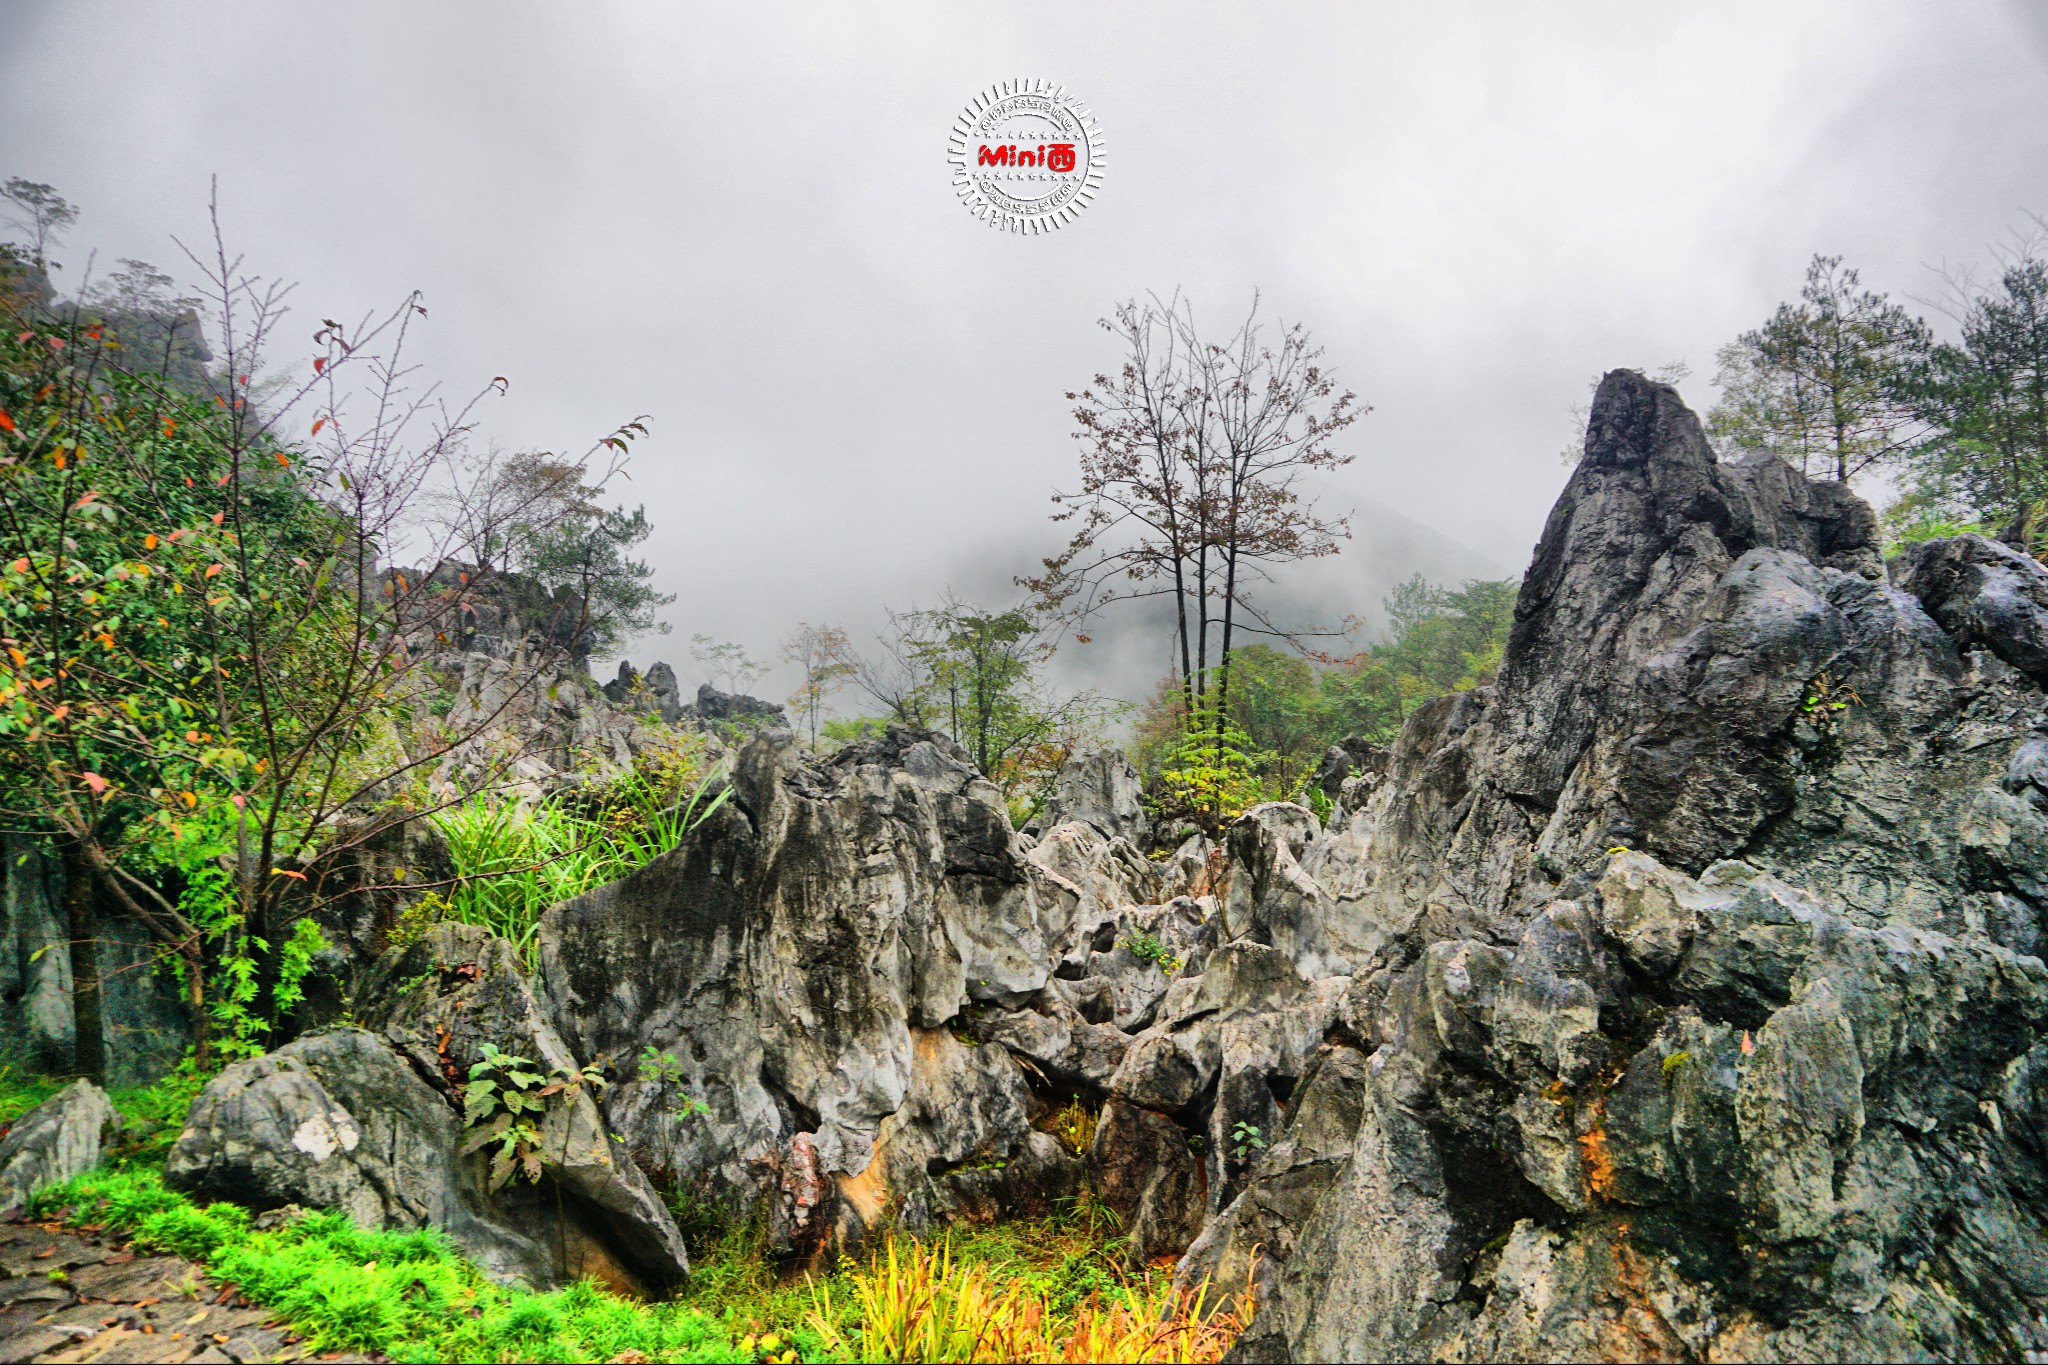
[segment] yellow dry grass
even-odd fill
[[[1130,1285],[1111,1297],[1093,1296],[1068,1315],[1054,1314],[1044,1296],[1019,1279],[1000,1289],[981,1265],[954,1265],[949,1247],[895,1244],[849,1277],[860,1326],[842,1331],[829,1287],[820,1287],[810,1324],[834,1353],[863,1361],[912,1362],[1216,1362],[1251,1319],[1254,1312],[1250,1279],[1229,1312],[1217,1312],[1205,1286],[1190,1292]]]

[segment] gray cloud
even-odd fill
[[[1793,291],[1811,250],[1844,252],[1881,288],[1929,293],[1929,264],[1973,258],[2048,191],[2048,23],[2037,6],[1865,4],[1717,7],[1006,6],[832,7],[446,5],[189,7],[80,3],[0,11],[0,172],[50,180],[87,210],[76,244],[169,263],[168,234],[200,234],[208,174],[220,174],[228,225],[254,263],[298,280],[303,316],[351,314],[419,286],[433,311],[426,359],[456,387],[510,374],[488,427],[508,445],[574,446],[643,410],[654,420],[628,496],[648,502],[677,637],[646,647],[680,660],[694,630],[739,639],[764,654],[797,619],[871,623],[882,604],[934,599],[945,586],[990,594],[1057,544],[1044,499],[1072,474],[1066,391],[1113,360],[1093,322],[1118,298],[1181,286],[1220,324],[1261,288],[1271,312],[1312,326],[1344,378],[1374,405],[1328,498],[1361,508],[1358,543],[1289,591],[1326,620],[1366,610],[1411,567],[1448,576],[1519,569],[1562,478],[1570,409],[1601,369],[1689,360],[1691,400],[1709,402],[1713,349]],[[1064,80],[1097,111],[1111,154],[1105,193],[1071,228],[1023,241],[978,226],[953,199],[943,158],[948,124],[976,90],[1015,74]],[[1164,652],[1133,638],[1070,667],[1134,691]]]

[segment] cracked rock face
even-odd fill
[[[84,1078],[15,1119],[0,1142],[0,1211],[10,1216],[32,1195],[46,1187],[63,1183],[99,1164],[104,1139],[124,1126],[124,1121],[99,1086]]]
[[[1303,1073],[1352,1065],[1338,1140],[1313,1079],[1279,1112],[1279,1140],[1182,1262],[1182,1279],[1230,1289],[1253,1273],[1266,1295],[1237,1359],[1976,1358],[2048,1351],[2048,1161],[2034,1076],[2048,1052],[2048,972],[2036,955],[2048,863],[2043,791],[2048,574],[2032,561],[1975,536],[1918,546],[1884,566],[1869,510],[1840,486],[1806,482],[1773,461],[1716,464],[1675,392],[1620,371],[1602,382],[1583,462],[1552,515],[1524,585],[1498,686],[1429,704],[1412,717],[1368,791],[1294,858],[1330,898],[1386,934],[1351,970],[1334,1028]],[[1277,900],[1251,890],[1245,922],[1280,927],[1313,894],[1283,878]]]
[[[1062,1192],[1071,1162],[1029,1127],[1025,1069],[1005,1048],[963,1044],[952,1033],[967,1013],[1009,1012],[1046,990],[1089,901],[1099,917],[1102,893],[1030,862],[996,792],[943,737],[893,727],[884,738],[852,746],[823,762],[803,755],[788,732],[770,732],[741,752],[730,800],[685,843],[627,880],[550,910],[541,930],[542,978],[566,1041],[579,1056],[611,1058],[622,1076],[606,1097],[610,1122],[645,1166],[737,1212],[776,1195],[798,1143],[840,1201],[831,1215],[785,1211],[787,1226],[831,1223],[853,1238],[888,1211],[912,1226],[990,1203],[989,1189],[1035,1178]],[[1100,847],[1074,865],[1112,866]]]

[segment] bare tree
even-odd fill
[[[856,671],[849,639],[843,628],[800,623],[785,642],[782,650],[785,661],[795,664],[802,670],[802,682],[787,702],[804,718],[813,748],[817,745],[822,714],[829,696],[852,679]]]
[[[1189,302],[1178,296],[1123,304],[1102,325],[1124,345],[1124,364],[1072,398],[1082,452],[1080,486],[1056,495],[1054,520],[1078,522],[1064,553],[1046,562],[1044,574],[1019,581],[1073,621],[1083,622],[1111,601],[1172,596],[1181,687],[1191,717],[1214,705],[1219,725],[1228,694],[1230,651],[1245,630],[1279,634],[1251,602],[1250,589],[1273,565],[1331,554],[1348,535],[1348,518],[1324,518],[1298,488],[1303,474],[1340,467],[1352,459],[1333,445],[1335,436],[1368,410],[1336,385],[1304,327],[1280,325],[1269,342],[1256,297],[1246,318],[1221,344],[1204,340]]]

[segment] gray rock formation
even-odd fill
[[[1076,921],[1082,897],[1075,887],[1025,859],[997,792],[945,738],[893,726],[883,738],[848,747],[824,762],[803,754],[788,731],[767,731],[740,753],[731,800],[679,847],[622,882],[553,908],[540,930],[541,975],[567,1045],[579,1056],[613,1058],[623,1076],[606,1097],[610,1123],[647,1168],[737,1212],[823,1183],[838,1203],[831,1212],[787,1210],[783,1226],[842,1226],[854,1238],[889,1204],[913,1228],[962,1208],[985,1206],[989,1171],[1034,1189],[1067,1181],[1058,1149],[1029,1128],[1025,1073],[1004,1049],[963,1047],[947,1030],[967,1009],[1010,1009],[1044,991]]]
[[[1181,1256],[1181,1282],[1258,1296],[1236,1359],[1883,1359],[2048,1356],[2048,976],[2039,955],[2048,882],[2048,570],[1998,544],[1969,537],[1914,547],[1887,569],[1865,504],[1768,459],[1719,464],[1673,390],[1618,371],[1601,383],[1582,461],[1553,512],[1523,588],[1498,684],[1420,707],[1386,753],[1339,746],[1315,777],[1316,807],[1270,803],[1156,867],[1132,843],[1111,763],[1079,766],[1057,822],[1033,839],[1012,832],[1000,796],[949,740],[900,728],[821,760],[770,728],[739,753],[730,800],[679,846],[626,880],[549,911],[531,984],[501,946],[437,941],[391,967],[367,1014],[429,1095],[489,1036],[617,1075],[592,1110],[658,1184],[767,1220],[779,1251],[801,1264],[896,1217],[906,1227],[1042,1209],[1085,1177],[1119,1213],[1134,1257]],[[1059,1104],[1100,1107],[1085,1161],[1039,1129]],[[622,1178],[611,1210],[641,1208]]]
[[[485,1044],[526,1059],[555,1080],[580,1070],[542,1014],[508,944],[468,925],[440,925],[408,949],[390,953],[359,1003],[376,1029],[340,1028],[311,1034],[269,1054],[228,1068],[202,1092],[165,1166],[168,1181],[201,1197],[231,1199],[257,1208],[338,1206],[371,1227],[437,1226],[492,1274],[550,1286],[589,1276],[631,1293],[665,1290],[687,1274],[687,1256],[673,1219],[641,1173],[611,1140],[589,1083],[569,1085],[552,1096],[535,1122],[539,1179],[512,1178],[494,1190],[487,1175],[488,1154],[463,1154],[471,1136],[457,1101]]]
[[[102,1090],[88,1080],[79,1080],[13,1121],[0,1141],[0,1217],[11,1217],[35,1192],[71,1179],[99,1164],[105,1136],[124,1127],[123,1120]]]
[[[15,835],[0,836],[0,1060],[35,1072],[76,1074],[73,979],[65,904],[65,879],[61,864],[34,841]],[[152,1084],[175,1065],[183,1053],[185,1017],[174,981],[161,966],[162,952],[143,925],[109,906],[103,898],[97,903],[95,946],[100,983],[105,1081],[116,1088]]]
[[[1089,824],[1107,838],[1122,838],[1142,849],[1150,843],[1151,821],[1142,804],[1142,782],[1132,760],[1120,749],[1101,748],[1076,754],[1060,769],[1046,819],[1052,826],[1074,821]]]
[[[1553,513],[1524,585],[1498,686],[1430,703],[1409,721],[1381,772],[1343,778],[1328,832],[1300,840],[1270,819],[1230,831],[1229,931],[1269,941],[1313,976],[1304,931],[1353,945],[1335,1026],[1276,1115],[1280,1139],[1182,1262],[1183,1279],[1231,1288],[1255,1272],[1266,1296],[1238,1359],[1960,1358],[2048,1351],[2048,1156],[2034,1119],[2048,976],[2035,952],[2048,870],[2042,818],[2048,571],[1977,537],[1913,547],[1886,573],[1869,509],[1837,485],[1806,482],[1772,460],[1717,464],[1673,391],[1620,371],[1601,384],[1583,461]]]
[[[700,724],[712,728],[728,726],[746,729],[769,727],[786,727],[789,723],[784,709],[781,705],[742,694],[728,694],[705,683],[700,685],[694,706],[690,710],[691,717]]]

